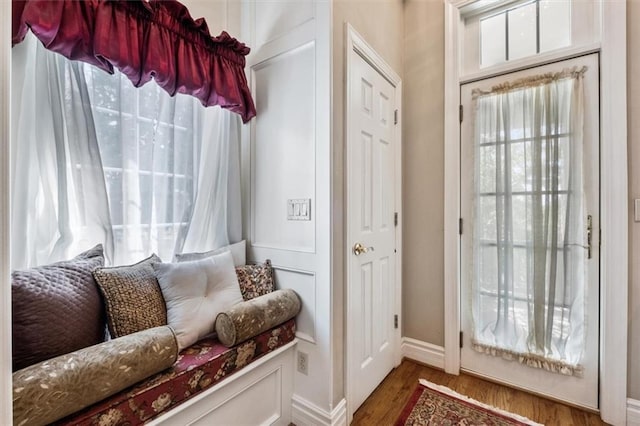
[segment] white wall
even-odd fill
[[[277,287],[294,289],[302,298],[302,310],[297,323],[298,350],[308,354],[308,375],[295,372],[294,424],[311,423],[310,416],[316,416],[326,422],[337,405],[332,398],[335,372],[333,350],[334,345],[331,268],[330,173],[331,168],[330,103],[330,2],[315,2],[311,0],[291,0],[287,1],[253,0],[242,3],[243,38],[253,50],[248,58],[247,72],[257,109],[257,116],[245,130],[243,144],[244,230],[248,243],[249,260],[260,261],[270,258],[274,267]],[[287,199],[311,199],[310,221],[287,221]]]
[[[234,37],[240,39],[240,27],[241,23],[240,16],[241,11],[240,4],[232,0],[180,0],[188,9],[191,15],[195,19],[204,17],[208,25],[209,30],[212,36],[217,36],[224,30]]]
[[[12,393],[11,376],[11,295],[9,249],[9,188],[9,174],[10,166],[9,162],[10,126],[10,32],[11,25],[10,21],[11,3],[7,1],[0,1],[0,64],[0,424],[12,424],[11,397]]]

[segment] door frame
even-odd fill
[[[395,290],[394,310],[398,318],[398,326],[395,330],[393,341],[394,365],[398,366],[401,361],[401,341],[402,319],[401,311],[402,267],[402,133],[402,115],[401,111],[402,93],[402,81],[400,77],[387,63],[347,21],[345,27],[346,40],[345,59],[345,80],[344,131],[344,170],[345,240],[344,252],[345,272],[345,301],[344,305],[345,331],[345,384],[347,408],[347,423],[352,422],[354,410],[351,405],[353,390],[352,369],[350,365],[350,356],[355,349],[350,342],[349,336],[353,335],[353,319],[348,307],[352,296],[349,284],[349,279],[351,270],[350,261],[352,241],[349,240],[350,226],[348,213],[350,208],[349,198],[350,192],[348,185],[350,143],[353,142],[350,137],[351,123],[352,119],[349,106],[352,101],[350,75],[353,68],[353,55],[359,55],[395,87],[395,104],[398,111],[398,119],[394,130],[395,144],[395,169],[394,178],[395,188],[394,211],[398,213],[399,220],[396,229],[395,241],[396,245]]]
[[[602,28],[600,41],[589,45],[574,47],[498,66],[490,70],[469,76],[461,76],[462,50],[463,8],[477,4],[478,0],[445,0],[445,146],[444,261],[445,322],[445,372],[459,375],[460,363],[459,334],[461,329],[460,318],[460,238],[459,234],[460,202],[460,126],[458,114],[461,83],[547,63],[588,53],[600,52],[600,115],[601,155],[600,159],[601,177],[601,226],[600,295],[600,368],[599,403],[601,419],[612,424],[625,424],[627,407],[627,323],[628,309],[618,309],[628,304],[628,209],[626,67],[626,3],[622,1],[599,1]]]

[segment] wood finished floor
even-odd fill
[[[449,387],[457,392],[477,400],[508,411],[522,415],[540,423],[550,426],[555,425],[604,425],[598,415],[548,400],[522,391],[516,390],[464,374],[457,376],[447,374],[442,371],[419,364],[409,360],[404,360],[399,367],[393,370],[354,414],[352,425],[393,425],[418,383],[418,379],[423,378],[431,382]]]

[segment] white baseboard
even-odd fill
[[[440,369],[444,369],[444,347],[435,345],[415,339],[407,337],[403,337],[402,340],[401,350],[402,356]]]
[[[629,398],[627,401],[627,426],[640,426],[640,400],[637,400]]]
[[[329,412],[319,407],[313,403],[295,394],[292,398],[292,423],[298,426],[346,426],[347,422],[346,399],[342,399],[333,410]]]

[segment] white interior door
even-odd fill
[[[396,284],[395,227],[394,216],[396,182],[394,170],[396,148],[394,114],[397,89],[355,51],[351,51],[349,74],[348,123],[347,154],[348,267],[347,316],[348,376],[350,391],[350,412],[354,412],[394,367],[394,309]]]
[[[461,369],[521,388],[588,408],[598,408],[599,284],[599,68],[597,53],[577,58],[462,85],[461,94],[464,116],[461,126],[461,208],[463,221],[461,263],[461,305],[463,334],[461,354]],[[564,116],[578,110],[576,99],[560,99],[567,94],[558,88],[541,90],[517,83],[535,76],[548,76],[565,70],[580,70],[584,68],[582,126]],[[486,104],[480,93],[498,96],[500,104]],[[536,231],[557,219],[557,231]],[[548,348],[540,349],[537,333],[550,341]],[[563,239],[572,228],[576,240]],[[556,98],[566,107],[553,107]],[[530,98],[542,94],[534,103]],[[486,125],[491,119],[498,125]]]

